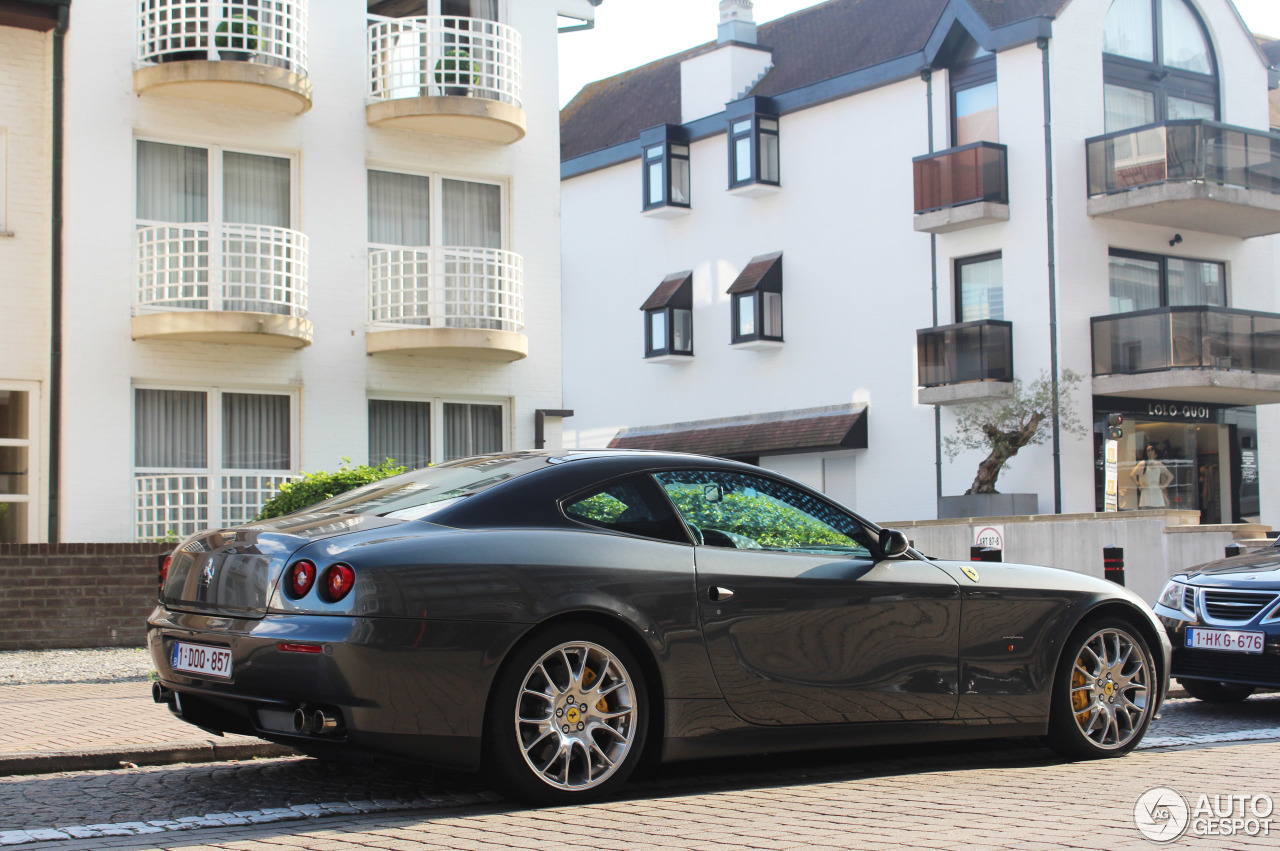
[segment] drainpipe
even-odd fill
[[[939,505],[942,497],[942,462],[941,407],[934,404],[935,452],[935,481],[936,499],[935,506]],[[938,279],[937,256],[937,233],[930,233],[930,239],[932,314],[932,326],[938,328]],[[931,69],[926,69],[921,75],[926,84],[928,153],[934,153],[934,127],[932,73]]]
[[[60,542],[60,486],[62,362],[63,214],[63,168],[65,37],[69,23],[69,0],[58,6],[58,22],[53,31],[51,193],[51,311],[49,417],[48,536],[49,543]]]
[[[1044,118],[1047,242],[1051,364],[1052,409],[1051,423],[1054,489],[1054,514],[1062,514],[1062,493],[1060,441],[1058,341],[1056,280],[1056,245],[1053,161],[1051,125],[1050,69],[1047,38],[1042,37],[1036,40],[1042,55],[1043,106]]]

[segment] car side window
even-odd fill
[[[687,524],[695,529],[703,545],[737,548],[810,553],[830,553],[862,558],[872,558],[869,535],[856,520],[826,502],[789,485],[768,478],[726,471],[690,470],[656,473],[655,477]]]
[[[651,480],[644,476],[633,476],[579,496],[574,497],[564,503],[563,510],[569,518],[590,525],[622,533],[688,544],[689,538],[682,524]]]

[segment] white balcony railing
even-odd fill
[[[368,51],[370,71],[368,97],[374,101],[427,96],[457,96],[483,98],[500,101],[517,107],[521,106],[521,38],[518,31],[509,26],[488,20],[469,18],[431,16],[410,18],[371,17],[368,29]]]
[[[137,62],[146,64],[195,59],[218,61],[248,61],[287,69],[305,77],[307,73],[308,0],[138,0],[138,29]]]
[[[255,517],[267,500],[277,493],[279,485],[293,478],[292,474],[279,471],[178,469],[162,472],[140,472],[135,474],[135,534],[138,541],[151,541],[175,535],[185,537],[206,528],[232,526],[247,523]]]
[[[523,327],[523,260],[520,255],[500,249],[456,247],[375,247],[369,256],[370,309],[369,320],[374,331],[377,326],[486,329],[519,332]]]
[[[307,314],[308,236],[295,230],[261,225],[191,223],[187,224],[142,224],[137,231],[138,286],[136,312],[191,310],[239,311],[268,313],[301,318]]]

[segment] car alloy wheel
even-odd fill
[[[499,703],[491,720],[491,749],[498,772],[493,779],[513,796],[540,803],[594,800],[609,793],[629,775],[642,748],[647,719],[645,686],[639,664],[617,639],[602,629],[585,626],[558,627],[518,649],[496,684]]]
[[[1048,744],[1066,755],[1083,758],[1120,755],[1133,749],[1142,738],[1151,719],[1157,692],[1157,675],[1148,646],[1129,623],[1118,620],[1087,624],[1077,630],[1068,643],[1054,684]]]

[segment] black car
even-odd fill
[[[1171,675],[1194,697],[1211,702],[1233,702],[1245,699],[1259,687],[1280,688],[1280,538],[1272,546],[1258,552],[1211,562],[1171,577],[1154,608],[1166,629],[1173,648]]]
[[[642,758],[658,761],[846,745],[1037,735],[1071,757],[1119,756],[1139,742],[1166,691],[1169,645],[1150,609],[1133,593],[1098,578],[1044,567],[931,560],[911,548],[901,533],[878,527],[799,483],[746,464],[691,455],[617,451],[514,452],[459,460],[371,484],[280,519],[200,534],[182,543],[166,562],[159,605],[148,620],[148,644],[160,677],[153,695],[185,720],[209,731],[249,734],[330,758],[379,755],[484,771],[491,782],[515,796],[539,802],[586,801],[615,791]]]

